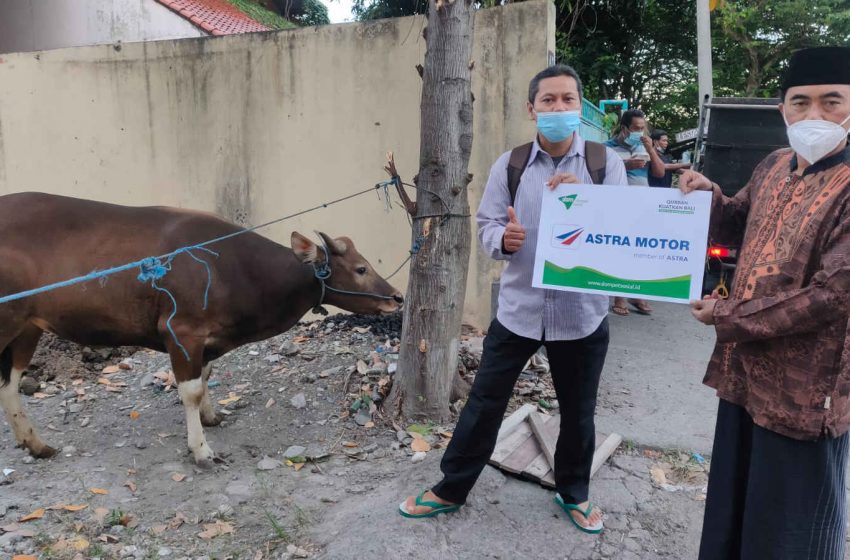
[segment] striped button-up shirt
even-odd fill
[[[526,238],[520,250],[512,254],[502,252],[502,239],[508,220],[507,209],[511,204],[507,181],[507,168],[511,152],[504,153],[492,167],[477,215],[480,245],[493,259],[509,261],[501,276],[497,319],[500,323],[513,333],[525,337],[540,340],[575,340],[591,335],[598,328],[608,311],[608,296],[532,288],[532,278],[540,215],[545,182],[557,172],[566,172],[576,175],[580,183],[592,184],[585,160],[585,142],[576,132],[571,148],[556,168],[551,157],[535,142],[516,194],[514,205],[518,220],[526,230]],[[609,148],[607,152],[605,185],[628,185],[625,168],[620,158]]]

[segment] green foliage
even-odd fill
[[[850,43],[850,4],[845,0],[727,0],[715,13],[713,20],[713,47],[715,95],[741,95],[759,97],[769,97],[777,94],[781,75],[792,52],[800,48],[829,45],[845,45]]]
[[[327,7],[317,0],[303,0],[303,4],[302,11],[296,14],[291,14],[290,19],[300,26],[308,26],[325,25],[330,23]]]
[[[251,0],[226,0],[233,5],[246,15],[268,27],[279,30],[282,29],[290,29],[296,27],[293,23],[276,13],[267,9]]]

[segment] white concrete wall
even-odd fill
[[[154,0],[0,0],[0,53],[27,52],[77,46],[183,38],[206,36],[205,32]]]
[[[0,56],[0,193],[36,190],[135,205],[163,204],[215,211],[239,223],[258,224],[371,186],[384,179],[385,152],[393,150],[403,178],[410,182],[418,170],[421,80],[414,67],[424,59],[423,18],[415,17],[356,24],[344,24],[279,32],[125,45],[119,52],[109,45]],[[554,6],[538,0],[478,12],[475,20],[473,88],[474,96],[474,135],[469,192],[473,212],[477,207],[492,163],[503,151],[534,137],[525,109],[528,81],[547,64],[548,52],[554,50]],[[383,203],[370,194],[265,230],[266,235],[287,244],[293,228],[307,234],[316,229],[351,237],[380,273],[389,274],[409,254],[411,232],[404,212],[396,206],[387,214]],[[470,265],[465,319],[484,326],[490,315],[490,282],[499,276],[499,266],[481,253],[474,242]],[[406,269],[392,281],[402,289],[406,285]]]

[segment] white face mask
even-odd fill
[[[850,118],[850,114],[840,125],[826,120],[801,120],[789,126],[786,118],[787,134],[791,148],[800,156],[811,164],[815,163],[831,152],[843,141],[847,138],[848,131],[842,127]]]

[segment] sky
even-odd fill
[[[320,0],[328,9],[329,18],[331,23],[338,23],[355,20],[351,13],[352,0]]]

